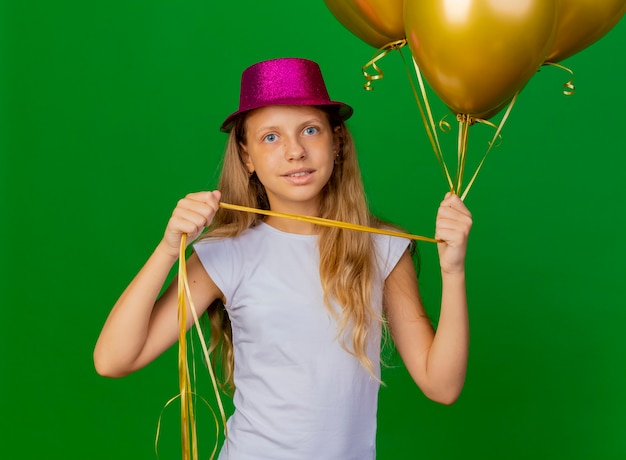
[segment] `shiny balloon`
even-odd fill
[[[403,39],[405,37],[403,17],[403,6],[404,0],[324,0],[327,7],[339,22],[344,25],[347,29],[359,38],[374,47],[380,48],[391,42]]]
[[[472,114],[473,117],[479,119],[487,120],[493,117],[508,107],[512,100],[512,98],[507,100],[501,104],[483,113],[476,113]]]
[[[557,24],[555,41],[546,60],[550,62],[557,62],[567,58],[596,42],[618,23],[626,11],[626,0],[557,0]]]
[[[557,8],[554,0],[406,0],[404,8],[405,29],[409,46],[416,61],[425,78],[435,92],[453,112],[476,116],[491,116],[520,90],[542,65],[553,43]]]

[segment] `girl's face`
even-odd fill
[[[269,106],[254,110],[247,117],[245,123],[245,144],[241,144],[243,161],[250,173],[255,172],[266,190],[271,209],[275,211],[313,215],[317,215],[319,208],[320,193],[332,174],[339,145],[338,135],[332,130],[325,112],[314,107],[304,106]]]

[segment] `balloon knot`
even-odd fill
[[[465,123],[471,126],[475,123],[475,118],[474,118],[469,114],[459,113],[456,115],[458,123]]]

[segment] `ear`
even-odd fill
[[[242,161],[246,167],[247,170],[250,175],[254,173],[254,166],[251,160],[246,146],[244,143],[240,142],[239,144],[240,148],[240,156]]]
[[[336,126],[333,131],[333,152],[336,156],[340,153],[340,149],[342,144],[342,130],[341,126]]]

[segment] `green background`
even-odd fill
[[[20,0],[0,2],[0,94],[1,280],[0,459],[152,459],[156,425],[161,409],[177,388],[176,352],[171,350],[148,367],[122,380],[103,379],[94,372],[91,355],[99,330],[114,301],[159,240],[173,206],[184,193],[214,187],[225,138],[217,129],[224,117],[236,108],[240,72],[250,63],[269,58],[300,55],[320,62],[333,97],[353,104],[356,113],[350,123],[360,154],[364,179],[373,211],[415,233],[432,235],[436,208],[447,187],[428,144],[399,55],[393,52],[381,62],[386,75],[373,92],[363,92],[360,68],[374,52],[335,21],[322,1],[121,1]],[[626,459],[626,356],[624,287],[626,250],[623,184],[626,161],[624,135],[626,21],[622,22],[600,41],[564,62],[575,71],[577,92],[568,98],[560,91],[569,74],[545,67],[527,84],[504,130],[501,146],[492,152],[466,202],[475,219],[467,260],[472,332],[471,354],[466,386],[458,402],[449,408],[430,402],[417,389],[392,354],[380,395],[378,459]],[[421,285],[428,308],[436,321],[439,294],[438,267],[433,245],[422,244]],[[173,404],[164,411],[160,448],[161,459],[179,458],[177,410]],[[491,130],[477,125],[470,132],[470,162],[482,156]],[[202,454],[205,459],[213,443],[211,415],[200,405]],[[443,136],[447,155],[455,156],[456,133]],[[211,389],[201,375],[200,392],[210,399]],[[438,119],[446,113],[432,96]]]

